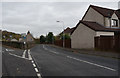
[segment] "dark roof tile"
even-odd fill
[[[119,19],[120,19],[120,9],[116,10],[115,12]]]
[[[116,31],[120,31],[120,28],[106,28],[106,27],[99,24],[95,22],[85,21],[80,21],[80,23],[81,23],[92,29],[96,31],[112,31],[112,32]]]
[[[89,6],[91,7],[95,10],[101,14],[106,17],[111,17],[115,10],[110,9],[101,7],[96,6],[92,5]]]

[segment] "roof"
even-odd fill
[[[71,34],[74,30],[76,27],[70,28],[68,27],[64,30],[64,33],[70,33]],[[59,33],[62,34],[63,32]]]
[[[115,12],[119,19],[120,19],[120,9],[116,10]]]
[[[110,31],[111,32],[120,31],[120,28],[106,28],[106,27],[101,25],[96,22],[84,21],[80,21],[80,23],[81,23],[92,29],[96,31]]]
[[[70,33],[71,31],[71,30],[68,26],[64,31],[64,33]]]
[[[111,17],[115,10],[106,8],[96,6],[92,5],[89,6],[101,14],[105,17]]]
[[[103,15],[104,17],[111,17],[113,15],[114,12],[118,17],[120,19],[120,9],[117,10],[109,9],[108,8],[103,8],[104,7],[94,6],[94,5],[90,5],[86,12],[85,15],[83,16],[83,18],[82,18],[82,22],[85,16],[85,17],[90,8],[92,8],[101,14],[101,15]],[[99,31],[101,30],[102,31],[104,30],[105,31],[106,30],[106,31],[119,31],[119,29],[115,29],[115,28],[113,28],[111,29],[111,28],[107,28],[107,29],[105,29],[105,27],[104,26],[100,27],[101,25],[100,24],[98,25],[98,23],[95,22],[91,22],[94,23],[94,26],[95,26],[96,23],[97,27],[99,27],[99,28],[95,28],[95,27],[91,26],[91,28],[93,28],[94,30],[97,30],[97,31],[99,30]],[[81,20],[78,23],[75,28],[72,32],[71,34],[74,32],[74,30],[79,26],[80,23],[81,23]],[[83,22],[84,24],[88,24],[86,20],[86,23],[85,22]],[[89,22],[89,24],[91,23]],[[100,29],[99,29],[100,28]],[[104,28],[104,29],[103,29]]]

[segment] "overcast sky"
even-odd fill
[[[63,25],[62,23],[58,23],[55,21],[64,21],[64,25],[66,29],[66,27],[71,27],[69,28],[76,26],[76,25],[81,18],[82,18],[90,4],[104,7],[114,9],[118,9],[118,3],[116,2],[2,2],[2,5],[1,4],[0,7],[2,6],[2,22],[2,26],[1,24],[3,30],[6,30],[18,33],[26,33],[29,29],[33,36],[35,37],[39,37],[41,35],[45,35],[49,32],[53,32],[56,35],[62,31]]]

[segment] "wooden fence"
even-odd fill
[[[120,51],[120,34],[115,34],[115,36],[104,36],[96,37],[94,38],[95,42],[95,47],[96,49],[105,50],[109,50]]]
[[[65,39],[65,48],[71,48],[71,39]],[[63,47],[63,40],[57,40],[53,43],[58,46]]]

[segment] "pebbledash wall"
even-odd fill
[[[83,21],[93,21],[98,23],[104,25],[104,17],[99,13],[92,8],[90,7],[87,13],[83,19]],[[98,17],[99,17],[99,18],[98,19]]]
[[[87,49],[85,48],[89,49],[93,49],[94,47],[94,37],[96,34],[97,33],[93,30],[89,28],[83,24],[80,24],[77,28],[73,33],[71,36],[71,45],[72,43],[71,48],[76,48]]]

